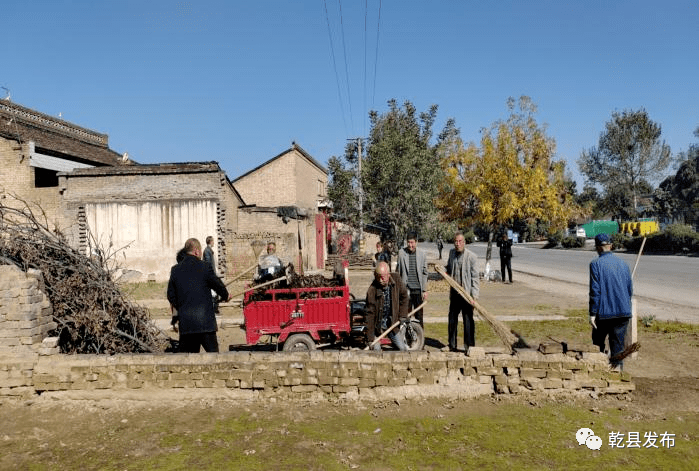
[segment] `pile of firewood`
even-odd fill
[[[324,267],[328,270],[332,270],[339,261],[348,260],[350,268],[365,268],[373,266],[373,255],[356,253],[345,254],[347,255],[333,254],[328,254]]]
[[[59,327],[49,334],[58,337],[62,353],[93,353],[108,354],[164,351],[170,344],[169,339],[152,323],[149,311],[145,308],[134,304],[125,298],[112,278],[113,273],[119,268],[115,261],[117,250],[103,249],[92,240],[88,249],[93,256],[88,257],[69,246],[64,236],[57,230],[50,230],[44,212],[38,207],[34,207],[19,199],[11,199],[12,206],[5,205],[7,198],[0,201],[0,264],[13,264],[24,270],[31,268],[40,270],[43,274],[45,289],[53,308],[53,316]]]
[[[293,265],[290,265],[287,276],[271,285],[262,286],[258,289],[254,290],[248,298],[248,302],[263,301],[268,301],[272,299],[272,295],[266,290],[275,289],[321,288],[334,287],[338,287],[344,285],[344,279],[336,278],[327,278],[320,274],[312,275],[301,275],[293,271]],[[296,299],[296,294],[290,292],[288,293],[277,293],[276,299]],[[327,297],[340,296],[336,290],[320,292],[320,297]],[[316,293],[301,293],[301,298],[304,299],[310,296],[319,296]],[[250,288],[255,288],[254,283]]]

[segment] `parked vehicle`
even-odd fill
[[[342,286],[328,287],[273,289],[266,290],[266,300],[252,300],[252,292],[246,293],[243,305],[244,329],[246,333],[246,344],[251,345],[257,344],[262,336],[271,336],[284,351],[310,351],[320,346],[335,345],[342,347],[355,347],[362,348],[367,345],[365,305],[365,300],[354,300],[350,294],[347,262],[345,262],[344,279]],[[416,320],[401,328],[401,332],[410,350],[421,350],[424,345],[424,331]],[[391,344],[389,339],[381,339],[382,344]]]

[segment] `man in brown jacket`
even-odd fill
[[[377,264],[374,274],[375,278],[367,291],[366,302],[367,326],[367,337],[370,344],[375,338],[386,330],[397,321],[407,322],[407,318],[409,306],[409,298],[406,286],[397,273],[391,273],[387,263],[382,261]],[[398,350],[405,351],[407,348],[397,326],[387,336]],[[381,347],[379,341],[373,348],[380,351]]]

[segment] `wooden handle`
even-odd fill
[[[374,346],[378,342],[390,333],[394,328],[400,324],[400,321],[397,321],[379,336],[375,338],[376,339],[363,350],[367,350]],[[418,311],[424,307],[428,302],[424,302],[415,308],[405,317],[409,319]]]

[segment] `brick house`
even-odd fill
[[[44,114],[5,100],[0,100],[0,190],[4,193],[15,195],[28,202],[36,203],[45,211],[50,225],[63,228],[70,224],[63,216],[60,210],[61,196],[58,179],[58,173],[84,168],[111,166],[126,166],[134,164],[108,147],[108,136]]]
[[[0,190],[40,206],[46,214],[51,228],[58,227],[67,237],[71,245],[87,253],[98,245],[108,252],[123,248],[119,261],[138,280],[153,279],[166,281],[177,251],[188,237],[198,237],[203,244],[207,235],[213,235],[217,239],[218,267],[221,273],[227,273],[229,259],[225,235],[237,232],[237,208],[244,203],[216,162],[140,165],[108,147],[108,136],[44,114],[2,99],[0,107]]]
[[[246,204],[238,209],[239,240],[259,239],[276,240],[278,250],[284,258],[292,262],[298,267],[314,269],[323,268],[326,251],[325,224],[325,217],[321,209],[327,205],[327,192],[328,171],[301,147],[293,141],[291,147],[232,181],[233,185]],[[241,244],[239,252],[244,255],[251,251]]]
[[[98,246],[107,251],[121,249],[120,264],[137,280],[153,279],[166,280],[177,251],[188,237],[197,237],[202,243],[209,234],[217,240],[217,264],[220,274],[236,274],[256,262],[256,244],[269,240],[277,241],[280,254],[300,268],[322,268],[326,251],[324,232],[324,216],[319,210],[326,200],[327,170],[297,144],[231,182],[216,162],[180,163],[141,165],[108,148],[108,136],[44,114],[2,99],[0,106],[0,193],[9,193],[39,205],[46,213],[50,226],[59,228],[68,236],[70,244],[88,254]]]

